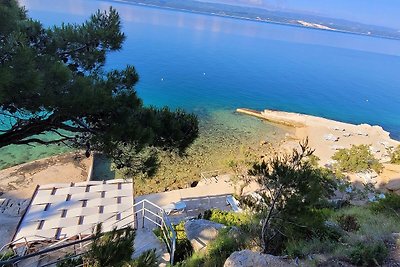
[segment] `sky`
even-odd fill
[[[254,6],[285,11],[294,11],[314,14],[328,17],[344,19],[363,23],[390,27],[400,30],[400,0],[203,0],[201,1],[216,2],[231,4],[242,4],[248,6]]]

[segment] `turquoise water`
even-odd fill
[[[20,1],[26,6],[31,16],[42,21],[46,25],[59,24],[63,21],[67,22],[80,23],[98,9],[105,9],[112,5],[117,8],[123,18],[123,29],[128,37],[122,50],[111,55],[106,68],[121,68],[128,64],[135,65],[141,77],[136,89],[146,104],[161,106],[182,107],[196,112],[201,115],[220,110],[231,112],[238,107],[257,109],[269,108],[310,114],[353,123],[367,123],[381,125],[396,138],[400,139],[400,42],[396,41],[362,36],[240,20],[143,7],[113,2],[90,0],[70,0],[62,1],[40,0]]]

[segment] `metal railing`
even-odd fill
[[[170,255],[170,263],[173,264],[174,260],[174,256],[176,245],[176,233],[168,217],[162,208],[146,199],[134,204],[134,214],[136,218],[136,227],[139,227],[140,220],[142,224],[142,228],[145,228],[145,224],[146,220],[150,222],[152,227],[150,228],[159,227],[163,235],[163,239],[164,239],[167,246],[168,251]]]

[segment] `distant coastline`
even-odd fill
[[[305,114],[271,110],[267,109],[263,111],[258,111],[245,108],[240,108],[236,110],[239,113],[253,116],[271,122],[295,128],[295,139],[300,140],[309,139],[311,147],[315,148],[316,155],[320,158],[323,165],[329,165],[331,158],[336,151],[343,148],[349,148],[353,145],[360,145],[362,144],[370,146],[374,154],[382,163],[386,163],[390,161],[390,157],[388,151],[400,145],[400,142],[391,138],[389,132],[385,131],[381,126],[373,126],[366,124],[362,124],[356,125]]]
[[[209,12],[193,9],[178,7],[174,7],[165,5],[157,4],[146,3],[141,0],[108,0],[109,2],[113,2],[127,4],[152,8],[156,8],[175,11],[214,16],[243,20],[266,23],[280,25],[296,27],[317,30],[342,33],[347,34],[351,34],[364,36],[377,38],[381,38],[395,40],[400,40],[400,35],[396,36],[384,35],[371,32],[366,33],[358,31],[353,31],[335,28],[336,27],[329,27],[325,25],[307,21],[308,20],[302,19],[292,20],[289,22],[280,21],[276,20],[266,19],[259,17],[254,18],[246,16],[240,16],[226,13],[222,11],[218,13],[214,12]]]

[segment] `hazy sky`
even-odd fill
[[[299,11],[337,18],[345,19],[364,23],[377,25],[388,26],[394,28],[400,29],[400,0],[203,0],[201,1],[226,3],[235,4],[241,4],[289,11]]]

